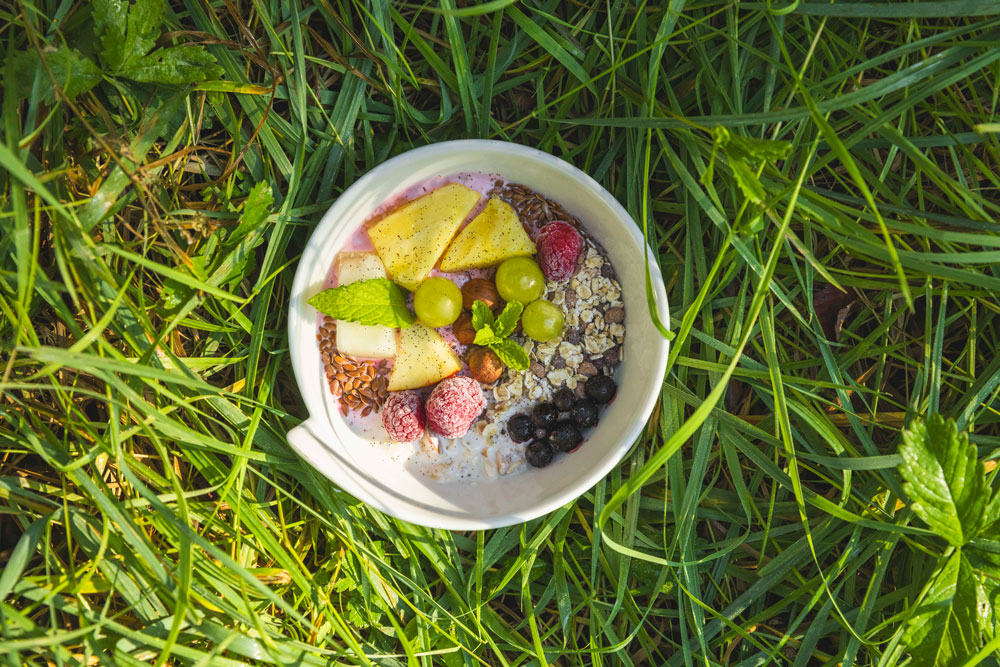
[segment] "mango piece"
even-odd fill
[[[525,231],[514,210],[510,205],[498,198],[492,197],[483,211],[472,220],[458,235],[446,251],[441,261],[441,270],[445,272],[454,272],[497,265],[512,257],[533,255],[536,251],[535,245]]]
[[[404,205],[369,229],[368,234],[391,279],[412,292],[429,273],[448,246],[462,222],[479,201],[479,193],[461,184],[450,183]]]
[[[461,362],[451,345],[434,330],[418,322],[411,326],[400,330],[396,358],[388,382],[388,391],[398,391],[429,386],[461,370]]]

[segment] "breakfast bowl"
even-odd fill
[[[309,417],[288,433],[289,444],[303,459],[342,489],[375,509],[418,525],[455,530],[476,530],[520,523],[551,512],[582,495],[618,464],[641,434],[659,395],[667,363],[668,343],[651,319],[647,286],[660,321],[669,324],[666,291],[652,252],[644,246],[642,232],[623,207],[590,176],[567,162],[533,148],[500,141],[464,140],[444,142],[408,151],[376,167],[349,187],[326,212],[306,245],[296,271],[289,304],[289,350],[295,378]],[[349,247],[364,224],[401,193],[453,174],[488,174],[499,182],[522,183],[561,205],[576,220],[614,268],[627,326],[612,373],[618,390],[583,443],[570,454],[561,454],[546,467],[524,466],[515,473],[486,478],[435,478],[419,472],[400,453],[399,443],[392,446],[353,431],[336,396],[331,393],[316,328],[322,317],[308,300],[330,285],[331,265],[338,252]]]

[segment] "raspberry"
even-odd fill
[[[424,407],[418,394],[413,391],[391,392],[385,403],[382,412],[382,423],[391,439],[401,442],[409,442],[419,439],[424,432],[425,420]]]
[[[543,226],[539,231],[536,237],[537,255],[538,262],[547,280],[556,281],[563,281],[572,276],[576,271],[577,263],[584,246],[583,238],[577,230],[567,222],[559,221],[552,221]]]
[[[426,403],[426,413],[429,427],[446,438],[458,438],[465,434],[485,407],[486,402],[478,382],[470,377],[453,376],[440,382],[433,390]]]

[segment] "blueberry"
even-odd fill
[[[555,452],[548,440],[543,439],[536,440],[525,447],[525,459],[533,467],[541,468],[550,464],[554,456]]]
[[[583,441],[583,437],[579,428],[572,420],[560,420],[552,431],[550,437],[550,441],[553,446],[560,451],[567,452],[575,448]]]
[[[553,399],[554,404],[560,412],[567,412],[571,410],[576,397],[574,392],[565,386],[557,391]]]
[[[587,380],[585,384],[585,395],[597,403],[608,403],[614,396],[617,390],[617,385],[611,377],[606,375],[597,375]]]
[[[578,399],[573,405],[570,414],[571,417],[581,429],[593,426],[598,422],[598,409],[593,401],[586,399]]]
[[[534,409],[532,413],[532,420],[536,426],[547,430],[551,430],[558,418],[558,411],[555,405],[551,403],[540,403]]]
[[[513,441],[518,443],[526,441],[532,438],[535,432],[535,428],[531,418],[524,414],[517,414],[510,418],[507,423],[507,431],[509,436]]]

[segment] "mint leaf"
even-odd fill
[[[976,574],[960,550],[955,550],[935,574],[918,608],[907,624],[903,640],[911,656],[912,667],[945,667],[961,665],[980,647],[980,636],[977,604],[980,592]]]
[[[483,346],[489,345],[503,339],[497,337],[495,333],[491,327],[485,327],[478,330],[477,329],[473,344]]]
[[[507,303],[503,310],[492,327],[497,337],[504,338],[510,335],[516,327],[524,307],[519,301],[512,301]]]
[[[495,318],[492,312],[482,300],[473,302],[472,317],[472,323],[476,333],[474,341],[475,345],[488,346],[500,359],[504,364],[513,369],[519,371],[527,370],[529,366],[528,356],[516,342],[507,338],[515,328],[524,306],[518,301],[509,302],[501,313],[499,318]]]
[[[935,414],[925,421],[916,421],[909,430],[904,430],[899,452],[903,460],[899,470],[905,481],[903,489],[911,497],[913,510],[939,535],[956,548],[966,544],[978,534],[984,522],[989,497],[982,463],[978,462],[976,448],[969,443],[966,433],[959,434],[953,420]]]
[[[498,356],[503,363],[514,370],[521,371],[527,370],[530,366],[528,355],[514,340],[504,338],[488,345],[490,348]]]
[[[485,302],[478,300],[473,302],[472,313],[472,323],[473,327],[477,332],[486,327],[492,327],[495,321],[494,316],[492,312]]]
[[[417,320],[407,307],[405,295],[401,288],[385,278],[377,278],[369,280],[360,281],[322,291],[309,299],[308,303],[323,313],[337,319],[355,322],[365,325],[381,325],[404,328],[413,324]]]
[[[184,85],[208,79],[214,79],[220,77],[223,71],[213,56],[200,46],[194,45],[183,45],[158,49],[149,54],[130,61],[121,69],[120,74],[135,81],[173,85]]]

